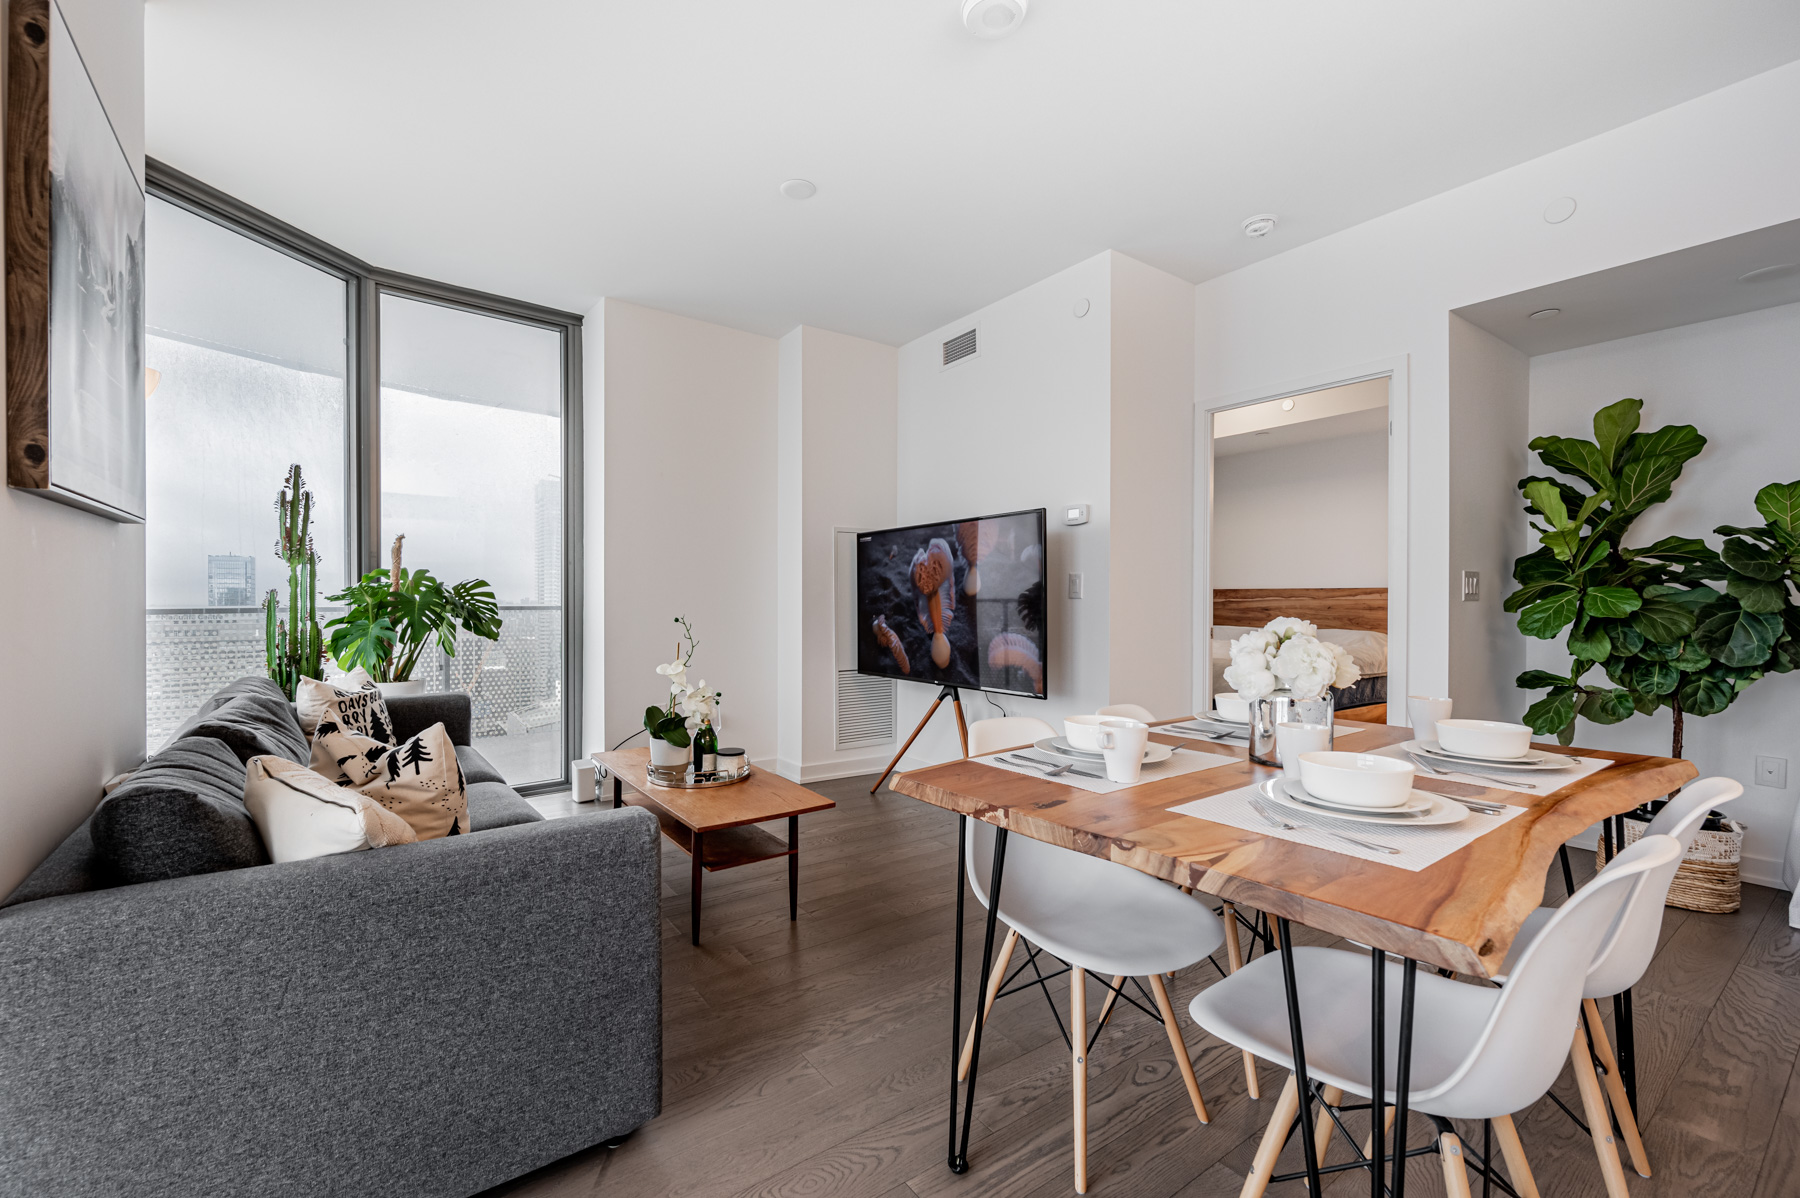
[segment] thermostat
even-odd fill
[[[1089,505],[1081,504],[1077,505],[1067,505],[1064,510],[1064,523],[1071,526],[1088,523],[1089,517]]]

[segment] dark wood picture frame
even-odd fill
[[[6,463],[8,485],[121,522],[143,522],[146,504],[144,412],[144,190],[107,115],[55,0],[11,0],[7,15],[5,194]]]

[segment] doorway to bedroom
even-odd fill
[[[1224,678],[1231,640],[1278,617],[1298,617],[1317,625],[1320,638],[1342,645],[1360,670],[1359,680],[1337,692],[1338,716],[1378,723],[1386,722],[1389,614],[1390,380],[1386,375],[1200,413],[1209,423],[1210,534],[1205,575],[1210,596],[1210,695],[1232,693]]]

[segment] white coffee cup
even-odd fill
[[[1436,721],[1451,718],[1453,703],[1451,698],[1438,698],[1414,695],[1408,695],[1407,710],[1410,724],[1416,739],[1436,740]]]
[[[1096,734],[1097,744],[1104,757],[1107,778],[1116,783],[1134,784],[1139,780],[1144,753],[1148,742],[1149,726],[1142,722],[1120,717],[1109,717],[1099,727]]]
[[[1277,758],[1280,762],[1286,781],[1296,786],[1302,785],[1299,757],[1301,753],[1329,751],[1332,745],[1332,728],[1328,725],[1289,721],[1278,724],[1276,730]]]

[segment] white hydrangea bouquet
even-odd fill
[[[1298,702],[1322,699],[1329,688],[1347,688],[1362,677],[1350,655],[1341,645],[1319,640],[1317,626],[1303,620],[1282,616],[1271,621],[1262,628],[1232,640],[1230,651],[1232,665],[1224,671],[1224,679],[1244,699],[1253,701],[1266,698],[1283,688]]]

